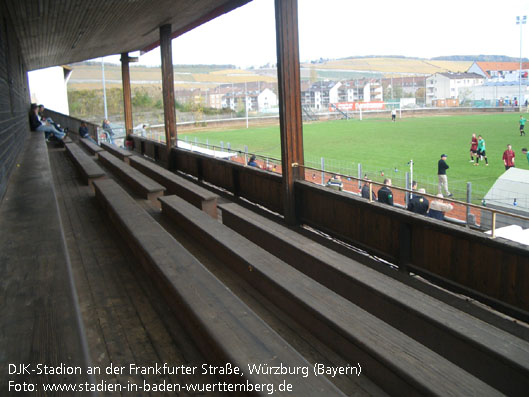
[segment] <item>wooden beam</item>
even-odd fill
[[[132,134],[133,128],[132,110],[131,97],[130,70],[129,67],[129,57],[127,52],[121,54],[122,77],[123,95],[124,109],[125,125],[126,135]]]
[[[164,112],[167,159],[170,159],[169,155],[172,147],[176,145],[176,116],[175,109],[174,86],[174,78],[172,58],[171,31],[171,24],[167,24],[160,27],[160,42],[161,60],[162,82]]]
[[[299,46],[298,29],[298,13],[297,0],[275,0],[276,33],[277,47],[277,64],[281,145],[284,203],[284,213],[285,221],[289,224],[297,224],[294,195],[294,180],[303,177],[304,172],[299,172],[298,168],[293,167],[293,164],[304,164],[300,82]]]

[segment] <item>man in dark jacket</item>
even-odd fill
[[[415,213],[423,215],[427,214],[429,206],[429,201],[424,197],[420,194],[426,193],[425,189],[422,188],[418,190],[418,193],[414,193],[412,198],[409,201],[407,209]]]
[[[369,182],[372,182],[368,179],[366,179],[361,190],[361,194],[362,198],[369,199]],[[377,199],[377,198],[372,186],[371,191],[371,198],[373,201]]]
[[[384,181],[384,185],[378,192],[378,202],[384,203],[393,206],[393,197],[392,192],[389,188],[390,185],[391,187],[391,179],[387,178]]]
[[[441,158],[438,162],[438,194],[442,194],[442,192],[443,188],[447,197],[452,197],[452,194],[449,192],[448,187],[448,183],[447,178],[446,171],[449,167],[446,162],[447,155],[442,153]]]

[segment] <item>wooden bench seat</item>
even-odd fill
[[[128,184],[131,188],[143,198],[150,200],[157,204],[156,198],[164,195],[165,187],[154,181],[140,172],[111,154],[105,151],[103,151],[98,154],[98,160],[107,167],[112,170],[113,173],[124,182]]]
[[[88,139],[84,138],[79,138],[79,141],[84,147],[86,149],[93,155],[97,155],[98,152],[104,151],[104,149],[99,146]]]
[[[102,144],[101,142],[101,147],[108,152],[109,152],[123,161],[127,163],[129,163],[129,159],[133,154],[131,151],[121,148],[113,144],[107,143],[108,142],[103,142]]]
[[[141,261],[165,297],[168,303],[210,363],[216,365],[222,365],[227,362],[241,368],[245,376],[219,376],[223,380],[232,383],[244,383],[248,380],[255,384],[272,383],[275,387],[274,395],[324,396],[344,396],[341,392],[323,376],[310,376],[306,378],[290,375],[281,376],[266,374],[249,374],[248,363],[265,363],[270,366],[311,367],[309,363],[283,339],[265,323],[179,243],[138,204],[114,181],[108,179],[94,182],[96,198],[134,253]],[[293,392],[278,392],[278,384],[284,379],[293,385]],[[255,394],[268,395],[266,391]],[[196,209],[206,217],[211,218]]]
[[[458,310],[428,295],[319,244],[287,227],[236,204],[229,203],[220,205],[223,223],[273,254],[319,282],[437,352],[509,395],[519,395],[529,389],[529,343]]]
[[[305,275],[224,225],[212,219],[176,196],[167,196],[159,199],[162,203],[162,213],[175,221],[179,226],[232,268],[278,307],[290,315],[323,342],[340,354],[351,363],[360,363],[366,376],[393,395],[501,395],[496,390],[411,338]]]
[[[92,186],[92,181],[98,179],[103,178],[107,175],[101,168],[94,160],[94,159],[85,153],[77,144],[73,143],[65,144],[66,151],[72,159],[75,165],[80,172],[84,182],[90,186]]]
[[[218,196],[206,189],[157,165],[152,162],[138,156],[132,156],[130,159],[130,165],[141,172],[159,183],[167,189],[164,195],[177,195],[208,214],[213,218],[217,218],[217,202]]]

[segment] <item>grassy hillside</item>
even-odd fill
[[[398,73],[404,73],[431,74],[439,72],[464,72],[471,66],[472,62],[464,61],[438,61],[418,59],[402,58],[382,58],[355,58],[329,61],[321,64],[311,65],[318,69],[344,69],[381,72],[385,74]],[[308,64],[305,64],[304,67],[312,67]]]

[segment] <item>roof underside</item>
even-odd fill
[[[6,5],[20,44],[27,69],[32,70],[80,61],[110,55],[140,50],[148,50],[156,47],[159,41],[159,26],[170,23],[174,38],[207,21],[247,3],[252,0],[67,0],[6,0]]]

